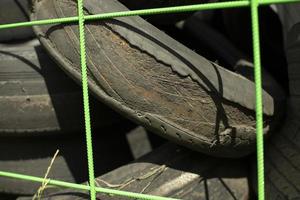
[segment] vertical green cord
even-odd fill
[[[94,178],[95,180],[94,173],[93,151],[92,145],[91,124],[90,120],[89,99],[88,89],[87,72],[86,60],[85,39],[84,20],[83,5],[83,0],[78,0],[78,6],[79,26],[80,48],[81,65],[82,75],[82,87],[83,93],[84,115],[85,123],[86,139],[87,147],[88,169],[89,176],[90,192],[90,196],[91,200],[96,200],[96,194],[95,185]]]
[[[262,93],[261,68],[260,49],[259,28],[259,24],[258,7],[259,5],[257,0],[251,0],[250,6],[251,6],[252,29],[253,39],[253,47],[255,78],[256,101],[256,119],[257,141],[257,160],[258,180],[257,178],[258,184],[258,200],[264,200],[265,196],[264,185],[264,160],[263,127],[263,116]]]

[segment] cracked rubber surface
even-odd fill
[[[164,137],[198,151],[217,156],[234,157],[243,156],[253,151],[255,147],[255,116],[254,112],[255,104],[254,83],[215,64],[208,61],[169,37],[139,17],[129,17],[106,21],[89,23],[86,27],[86,43],[89,84],[90,88],[100,100],[131,119]],[[78,27],[73,24],[68,25],[56,25],[35,27],[35,31],[43,45],[52,56],[62,67],[67,73],[80,83],[80,65]],[[70,0],[58,1],[54,0],[48,1],[35,1],[32,19],[41,19],[73,16],[77,14],[76,2]],[[284,97],[273,97],[263,90],[264,111],[265,115],[264,130],[267,134],[272,127],[272,116],[278,115],[277,110]],[[85,2],[86,13],[100,13],[127,9],[117,1],[91,0]]]
[[[198,16],[194,15],[186,20],[183,26],[183,30],[187,31],[188,35],[192,36],[191,40],[193,40],[197,43],[201,44],[202,48],[216,56],[215,58],[220,62],[225,64],[227,69],[231,69],[237,73],[254,82],[254,65],[247,56],[236,47],[232,42],[228,40],[226,36],[220,32],[216,31],[212,26],[207,23]],[[264,68],[262,68],[262,88],[274,97],[279,97],[283,98],[287,95],[283,89],[270,73]],[[284,104],[280,105],[282,108],[282,113],[286,109]]]
[[[1,45],[0,58],[0,136],[20,136],[41,135],[58,133],[63,134],[70,133],[76,131],[84,130],[84,125],[82,105],[82,94],[81,89],[74,81],[64,74],[62,70],[54,63],[42,48],[37,39],[23,43]],[[106,106],[91,98],[92,116],[94,127],[108,126],[121,120],[120,116]]]
[[[221,199],[228,200],[235,199],[244,200],[248,199],[249,191],[247,176],[246,164],[239,160],[218,159],[194,152],[170,143],[168,143],[130,164],[121,167],[97,178],[96,179],[96,185],[107,188],[121,189],[127,191],[150,194],[167,197],[190,200],[196,199],[199,200],[216,200]],[[60,190],[44,196],[43,200],[66,200],[77,199],[77,200],[90,199],[87,193],[71,190]],[[128,199],[129,198],[114,196],[114,197],[102,194],[97,194],[97,199],[106,200]],[[26,198],[19,199],[25,200]]]

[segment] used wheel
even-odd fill
[[[132,163],[119,168],[95,179],[96,185],[106,188],[110,188],[139,193],[190,200],[203,200],[207,199],[214,200],[235,200],[233,199],[246,200],[249,196],[249,190],[247,176],[247,164],[237,160],[218,159],[194,152],[170,143],[168,143]],[[70,200],[74,199],[81,200],[89,199],[88,193],[71,190],[58,190],[42,197],[43,200]],[[98,193],[97,197],[102,200],[112,200],[127,199],[124,197],[107,195]],[[30,198],[20,198],[20,200],[26,200]]]
[[[89,87],[100,100],[119,112],[165,138],[169,139],[192,149],[212,155],[226,157],[240,157],[251,153],[255,148],[255,87],[254,83],[239,75],[231,72],[209,61],[182,45],[139,17],[130,17],[91,23],[87,22],[86,26],[87,30],[86,38]],[[79,37],[77,24],[69,24],[67,25],[53,25],[34,27],[40,40],[49,53],[71,77],[80,82]],[[59,17],[74,16],[77,12],[76,2],[72,1],[41,0],[35,2],[32,20]],[[275,118],[280,116],[279,107],[284,101],[284,96],[272,96],[269,92],[263,91],[264,112],[265,116],[264,129],[265,134],[269,133],[272,128]],[[90,13],[101,13],[127,9],[116,0],[89,0],[84,2],[86,11]]]
[[[286,54],[288,63],[289,83],[290,95],[288,102],[287,116],[282,129],[271,138],[269,143],[266,145],[265,174],[265,183],[266,199],[269,200],[275,199],[286,200],[295,200],[300,199],[300,121],[300,16],[299,14],[300,4],[295,4],[291,5],[282,5],[277,7],[282,20],[286,39]],[[253,174],[256,174],[256,168],[253,169]]]
[[[285,90],[288,91],[288,75],[286,67],[286,60],[284,52],[284,47],[281,26],[280,20],[276,14],[270,7],[266,6],[260,8],[260,28],[261,58],[262,66],[266,69]],[[242,8],[238,9],[227,9],[223,10],[223,20],[225,28],[225,31],[232,42],[241,50],[250,57],[252,57],[252,41],[251,20],[250,11],[246,8]]]
[[[1,45],[0,58],[0,136],[18,136],[41,135],[57,133],[71,133],[84,130],[84,124],[82,98],[81,88],[75,84],[75,82],[65,75],[49,57],[42,48],[37,39],[26,43]],[[120,116],[106,106],[91,98],[91,104],[92,124],[96,127],[108,126],[121,120]]]
[[[40,177],[44,177],[56,150],[60,151],[54,162],[49,173],[48,178],[76,183],[80,183],[88,180],[88,173],[87,164],[85,135],[74,132],[72,136],[68,135],[29,137],[1,137],[0,144],[0,170],[5,171]],[[130,127],[125,124],[123,125],[120,124],[117,126],[98,129],[94,129],[94,138],[93,136],[94,148],[95,175],[101,175],[118,167],[132,160],[132,156],[126,140],[125,136]],[[34,195],[42,184],[33,182],[4,177],[0,177],[0,193],[15,195]],[[51,188],[46,191],[51,191]]]

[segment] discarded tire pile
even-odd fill
[[[90,101],[95,165],[96,185],[101,187],[182,199],[256,199],[257,191],[255,150],[256,146],[255,91],[251,34],[250,13],[248,9],[226,9],[140,17],[136,16],[89,22],[85,22],[88,81],[91,96]],[[86,149],[84,137],[84,118],[82,98],[79,35],[77,23],[69,23],[0,30],[0,171],[7,171],[70,182],[88,184],[88,175]],[[263,86],[263,131],[265,139],[265,180],[266,199],[300,199],[300,4],[271,5],[260,8],[260,27]],[[0,5],[0,24],[77,16],[77,2],[72,0],[41,0],[37,1],[17,0],[1,0]],[[0,177],[0,199],[9,200],[49,199],[54,200],[89,199],[88,192],[60,188],[41,184]],[[86,14],[95,14],[129,10],[193,4],[201,1],[139,0],[84,0],[84,10]],[[97,198],[105,200],[125,198],[98,193]]]

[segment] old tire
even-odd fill
[[[227,200],[235,199],[246,200],[249,196],[249,190],[247,176],[247,164],[237,160],[232,160],[212,158],[202,154],[196,153],[173,144],[168,143],[130,164],[123,166],[100,177],[96,178],[96,185],[107,188],[111,188],[139,193],[149,194],[166,197],[171,197],[179,199],[196,200],[203,200],[207,199],[214,200],[222,199]],[[58,190],[48,195],[44,195],[43,200],[70,200],[72,199],[85,200],[89,199],[89,195],[85,192],[70,190]],[[104,200],[115,200],[124,199],[124,197],[118,196],[110,196],[98,193],[97,198]],[[30,198],[19,198],[25,200]]]
[[[29,6],[29,0],[1,0],[0,3],[0,24],[6,24],[11,23],[24,22],[29,20],[30,11]],[[31,27],[23,27],[21,28],[17,28],[2,30],[0,32],[0,42],[5,42],[15,40],[27,39],[35,36]]]
[[[87,23],[87,63],[89,70],[89,86],[98,99],[124,115],[162,136],[192,149],[216,156],[231,157],[240,157],[251,153],[255,148],[255,87],[254,83],[207,60],[166,35],[139,17],[131,17],[91,23]],[[81,80],[80,75],[78,28],[74,23],[70,25],[54,25],[35,27],[35,31],[43,45],[51,55],[69,75],[78,81]],[[54,0],[49,1],[41,0],[34,4],[33,20],[55,17],[72,16],[76,14],[77,7],[75,2],[70,0],[62,2]],[[265,134],[269,133],[274,124],[273,119],[280,116],[279,108],[284,101],[284,96],[274,96],[263,90],[263,96],[265,120]],[[121,10],[127,10],[124,6],[115,0],[109,2],[102,0],[90,0],[85,2],[86,13],[98,13]]]
[[[0,141],[0,170],[16,173],[35,176],[43,178],[57,148],[59,152],[51,168],[48,178],[70,182],[79,183],[87,181],[88,176],[85,135],[74,132],[73,136],[69,135],[26,137],[2,137]],[[94,129],[94,135],[93,139],[95,170],[95,174],[99,176],[120,166],[127,163],[132,160],[131,153],[126,141],[125,135],[130,127],[125,124],[120,124],[117,126],[98,129]],[[33,182],[4,177],[0,176],[0,194],[3,193],[17,195],[34,195],[42,184]]]
[[[265,167],[265,180],[266,199],[269,200],[275,199],[284,200],[295,200],[300,199],[300,130],[300,84],[300,16],[298,12],[299,5],[286,5],[282,7],[287,9],[285,15],[290,17],[295,16],[299,16],[285,21],[284,25],[286,33],[286,54],[288,62],[290,96],[288,100],[287,118],[284,122],[283,128],[271,138],[269,142],[266,146]],[[255,181],[256,168],[254,167],[253,172]],[[288,24],[291,22],[295,22],[297,24]],[[294,12],[297,15],[290,15]],[[253,188],[256,188],[255,183]]]
[[[81,88],[76,85],[74,81],[64,74],[48,56],[39,44],[38,39],[25,43],[1,45],[0,58],[0,136],[20,136],[41,135],[59,133],[72,133],[72,131],[80,131],[84,130],[84,124],[82,98]],[[92,124],[96,127],[101,127],[110,125],[121,120],[120,116],[106,106],[91,98],[91,104]]]

